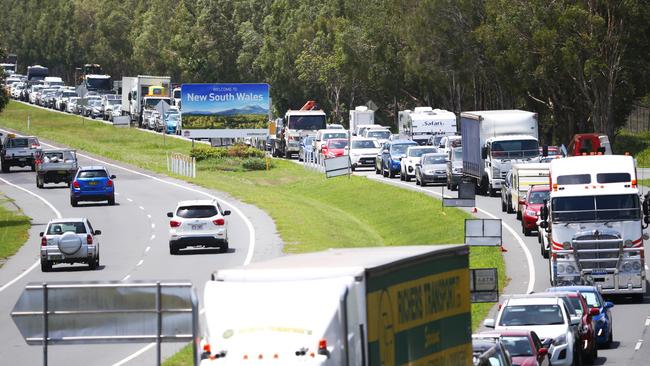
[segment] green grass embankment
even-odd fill
[[[29,218],[23,215],[21,211],[17,209],[11,209],[4,206],[11,201],[6,197],[0,194],[0,267],[7,258],[15,254],[28,239],[28,231],[31,225]]]
[[[646,168],[650,168],[650,132],[634,133],[624,130],[617,135],[613,148],[613,151],[618,154],[630,153],[637,161],[638,167]]]
[[[464,211],[448,208],[442,211],[440,201],[423,194],[390,186],[361,177],[326,179],[323,174],[312,172],[299,165],[283,160],[276,160],[275,168],[270,171],[217,171],[206,162],[198,163],[197,179],[176,177],[208,188],[223,191],[244,202],[252,204],[266,211],[274,220],[278,231],[285,244],[285,251],[291,253],[314,251],[336,247],[388,246],[397,245],[463,243],[463,220],[469,216]],[[171,152],[189,154],[191,142],[147,133],[136,129],[116,128],[99,122],[83,121],[80,117],[56,113],[13,102],[0,115],[0,126],[43,138],[152,171],[166,174],[166,153]],[[504,261],[497,248],[472,248],[470,259],[472,268],[498,267],[501,288],[505,282]],[[473,329],[477,327],[490,308],[491,304],[476,304],[472,306]],[[29,113],[32,126],[27,130],[26,120]]]

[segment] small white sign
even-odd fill
[[[338,157],[330,158],[324,160],[326,175],[327,178],[350,174],[350,161],[349,156],[346,155]]]

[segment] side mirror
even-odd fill
[[[518,200],[518,202],[520,205],[524,205],[526,204],[526,200],[525,198],[521,198],[521,196]]]
[[[548,201],[544,199],[542,207],[540,209],[540,217],[543,221],[547,221],[548,217]]]
[[[642,206],[643,210],[643,214],[646,216],[649,216],[650,214],[650,192],[645,195],[644,200]]]
[[[548,353],[548,349],[544,347],[543,347],[538,350],[538,355],[541,357],[545,357]]]
[[[173,213],[172,212],[168,212],[167,215],[167,217],[172,218],[173,217]]]
[[[223,213],[224,216],[227,216],[231,214],[231,211],[229,210],[225,210]]]
[[[44,236],[44,232],[40,232],[39,235],[40,237]]]
[[[487,159],[487,147],[483,147],[481,150],[481,155],[482,159]]]
[[[604,304],[604,308],[607,309],[614,307],[614,303],[607,301]]]
[[[112,175],[111,174],[110,179],[116,179],[116,175]]]
[[[415,165],[416,167],[420,167],[423,166],[419,163],[416,163]]]
[[[573,325],[579,325],[581,321],[581,317],[577,316],[571,316],[570,319],[570,324]]]
[[[94,235],[97,235],[98,236],[102,234],[101,230],[95,230]]]
[[[589,315],[594,316],[596,316],[600,314],[600,310],[597,308],[590,308],[589,313]]]
[[[484,320],[484,326],[488,328],[494,328],[495,326],[495,320],[490,318]]]

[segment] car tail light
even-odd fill
[[[109,179],[107,182],[107,185],[108,187],[112,187],[113,185],[113,181]]]
[[[47,244],[47,238],[44,236],[43,235],[41,242],[41,246],[46,246]]]
[[[225,224],[225,219],[221,218],[215,220],[213,220],[213,224],[219,226],[221,226]]]
[[[170,227],[174,228],[175,227],[179,227],[181,224],[181,222],[175,220],[171,220],[170,223]]]
[[[79,181],[74,180],[76,181],[73,181],[73,187],[78,189],[79,187],[80,189],[80,186],[78,182]]]
[[[91,234],[87,234],[87,237],[86,238],[87,244],[93,244],[93,238]]]

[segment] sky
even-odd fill
[[[184,113],[188,113],[200,111],[204,111],[216,112],[250,106],[258,106],[264,109],[268,113],[270,103],[269,94],[269,84],[183,84],[181,87],[181,97],[182,109]],[[251,94],[255,95],[256,99],[249,99],[239,98],[242,96]],[[202,97],[201,101],[197,100],[197,96]],[[189,99],[194,95],[194,100]]]

